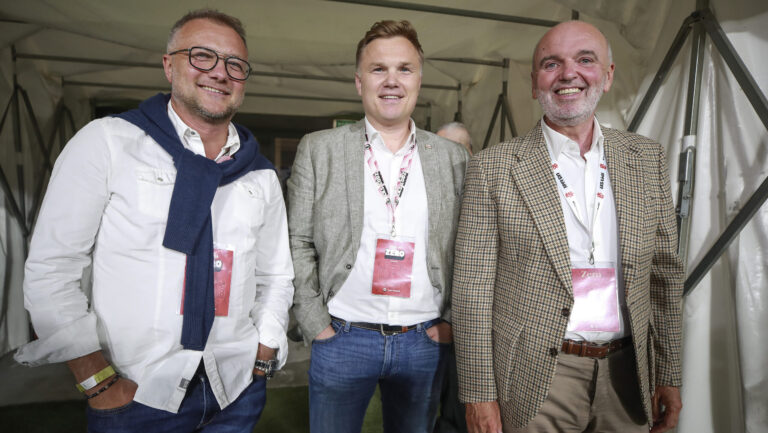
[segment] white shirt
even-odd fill
[[[361,241],[354,265],[349,276],[339,291],[328,303],[329,314],[346,320],[408,326],[440,317],[441,292],[431,284],[427,271],[426,251],[428,239],[428,217],[427,200],[424,177],[417,147],[414,155],[405,187],[395,214],[395,227],[398,239],[405,237],[415,242],[410,297],[404,298],[372,294],[373,273],[376,244],[379,236],[388,236],[391,231],[391,219],[383,197],[378,190],[370,167],[364,161],[364,211]],[[394,154],[387,148],[379,132],[365,118],[365,125],[367,134],[384,181],[390,194],[394,194],[396,184],[403,158],[415,139],[415,124],[411,119],[409,136],[402,148]]]
[[[284,364],[287,353],[286,329],[293,292],[293,271],[288,242],[286,213],[278,180],[273,170],[255,170],[218,189],[211,207],[214,247],[234,251],[228,316],[216,316],[204,351],[184,350],[180,343],[182,320],[181,310],[186,258],[185,254],[161,246],[176,172],[171,156],[139,128],[119,118],[105,118],[90,122],[71,139],[56,162],[31,243],[24,283],[25,304],[40,339],[19,348],[15,360],[28,365],[61,362],[101,350],[118,372],[139,384],[134,400],[154,408],[177,412],[189,382],[202,359],[216,399],[223,409],[249,385],[259,343],[278,349],[279,365]],[[189,144],[192,133],[171,110],[169,114],[185,147],[200,155],[203,148]],[[82,273],[92,262],[93,282],[91,306],[81,288]],[[229,151],[239,145],[234,128],[230,126]]]
[[[581,157],[578,143],[550,128],[542,118],[541,122],[542,132],[551,158],[557,162],[574,193],[580,214],[586,216],[585,221],[591,221],[593,217],[599,171],[600,155],[604,148],[604,138],[598,122],[595,117],[591,148]],[[597,342],[609,341],[629,335],[629,329],[621,267],[617,220],[615,203],[609,176],[606,176],[604,200],[594,224],[594,259],[596,264],[611,263],[616,269],[616,276],[619,305],[620,332],[572,331],[572,323],[569,322],[568,329],[564,338]],[[568,204],[560,189],[558,190],[566,227],[571,264],[575,267],[588,263],[592,239],[588,229],[581,223]],[[589,308],[580,304],[578,308]]]

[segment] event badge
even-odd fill
[[[233,259],[234,254],[233,250],[214,248],[213,257],[213,266],[214,274],[213,278],[214,294],[215,316],[228,316]],[[183,316],[184,302],[184,293],[182,293],[181,310]]]
[[[572,276],[574,303],[567,331],[576,332],[596,331],[601,332],[620,332],[619,307],[616,271],[611,262],[593,267],[577,267],[572,269]]]
[[[405,298],[409,298],[411,290],[413,257],[415,243],[406,239],[400,240],[394,240],[379,236],[377,240],[373,273],[372,294]]]

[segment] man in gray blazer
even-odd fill
[[[300,141],[288,186],[290,243],[296,272],[294,312],[306,341],[313,345],[309,374],[310,393],[310,424],[312,433],[359,432],[368,403],[378,383],[381,391],[385,432],[430,432],[435,419],[445,359],[452,338],[450,310],[453,252],[464,174],[469,155],[461,146],[415,127],[412,117],[421,84],[423,53],[414,28],[406,21],[382,21],[373,25],[357,46],[355,84],[364,106],[365,118],[355,124],[309,134]]]

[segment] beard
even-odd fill
[[[242,100],[238,101],[234,101],[221,111],[212,111],[203,106],[199,100],[193,95],[188,94],[182,91],[176,91],[172,88],[172,93],[174,97],[191,111],[197,114],[202,118],[211,123],[220,123],[229,122],[234,115],[241,104]]]
[[[593,116],[599,101],[603,94],[603,89],[608,77],[604,76],[599,85],[586,87],[586,96],[583,100],[561,103],[555,102],[553,92],[547,91],[541,91],[537,92],[537,98],[547,119],[559,126],[575,126],[583,123],[589,120]]]

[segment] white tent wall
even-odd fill
[[[765,367],[768,363],[765,331],[768,327],[765,298],[768,293],[768,240],[768,206],[763,205],[720,260],[685,301],[683,386],[682,390],[684,406],[678,432],[768,432],[768,386]],[[696,144],[695,188],[688,269],[695,267],[738,211],[768,174],[768,133],[710,39],[706,44]],[[653,137],[666,145],[672,178],[673,195],[677,197],[676,175],[682,140],[691,47],[690,37],[639,129],[640,133]],[[721,26],[764,94],[768,93],[768,69],[765,56],[768,33],[768,5],[744,1],[713,1],[711,7]],[[669,13],[665,30],[675,33],[691,10],[677,4]],[[659,65],[669,46],[672,37],[663,37],[650,63]],[[652,77],[648,76],[643,86],[643,93]]]
[[[169,25],[187,10],[208,5],[241,17],[249,34],[250,59],[256,70],[353,78],[355,44],[371,23],[384,18],[409,19],[418,30],[427,57],[465,57],[493,60],[510,59],[508,97],[518,134],[524,134],[542,115],[537,103],[530,96],[530,60],[535,42],[547,29],[543,27],[378,7],[308,0],[187,2],[182,6],[145,1],[130,2],[87,0],[54,1],[32,0],[0,3],[0,17],[32,24],[0,23],[0,103],[8,102],[12,80],[9,45],[15,44],[17,52],[160,63]],[[763,207],[685,303],[684,404],[679,432],[768,431],[768,395],[765,368],[768,363],[766,296],[768,285],[768,207]],[[768,135],[717,52],[707,43],[698,134],[696,182],[689,270],[695,266],[723,229],[768,173]],[[614,87],[602,100],[597,114],[603,124],[625,129],[685,17],[695,10],[695,1],[647,0],[610,1],[576,0],[505,1],[422,0],[414,3],[562,21],[570,18],[572,8],[580,11],[580,19],[596,24],[611,40],[616,68]],[[74,113],[78,128],[89,118],[91,99],[146,98],[156,91],[60,85],[61,80],[168,86],[160,69],[24,60],[17,61],[21,85],[29,92],[45,138],[50,131],[53,108],[62,96]],[[472,134],[475,152],[481,148],[503,77],[502,68],[427,60],[422,82],[451,86],[462,85],[463,117]],[[768,91],[768,5],[759,0],[712,0],[713,12],[765,95]],[[681,145],[691,42],[685,45],[638,131],[658,140],[666,147],[675,198],[677,189],[677,160]],[[21,301],[22,241],[19,230],[4,208],[0,212],[3,295],[0,300],[0,352],[11,350],[27,340],[27,324]],[[358,99],[352,83],[259,77],[249,80],[248,92]],[[240,111],[250,113],[327,116],[362,112],[360,104],[248,97]],[[457,103],[457,91],[423,89],[420,102],[431,102],[432,129],[452,119]],[[0,163],[15,190],[15,152],[9,123],[0,136]],[[25,125],[25,174],[31,186],[40,164],[29,125]],[[413,116],[419,125],[425,125],[428,109],[419,106]],[[499,141],[499,118],[489,144]]]

